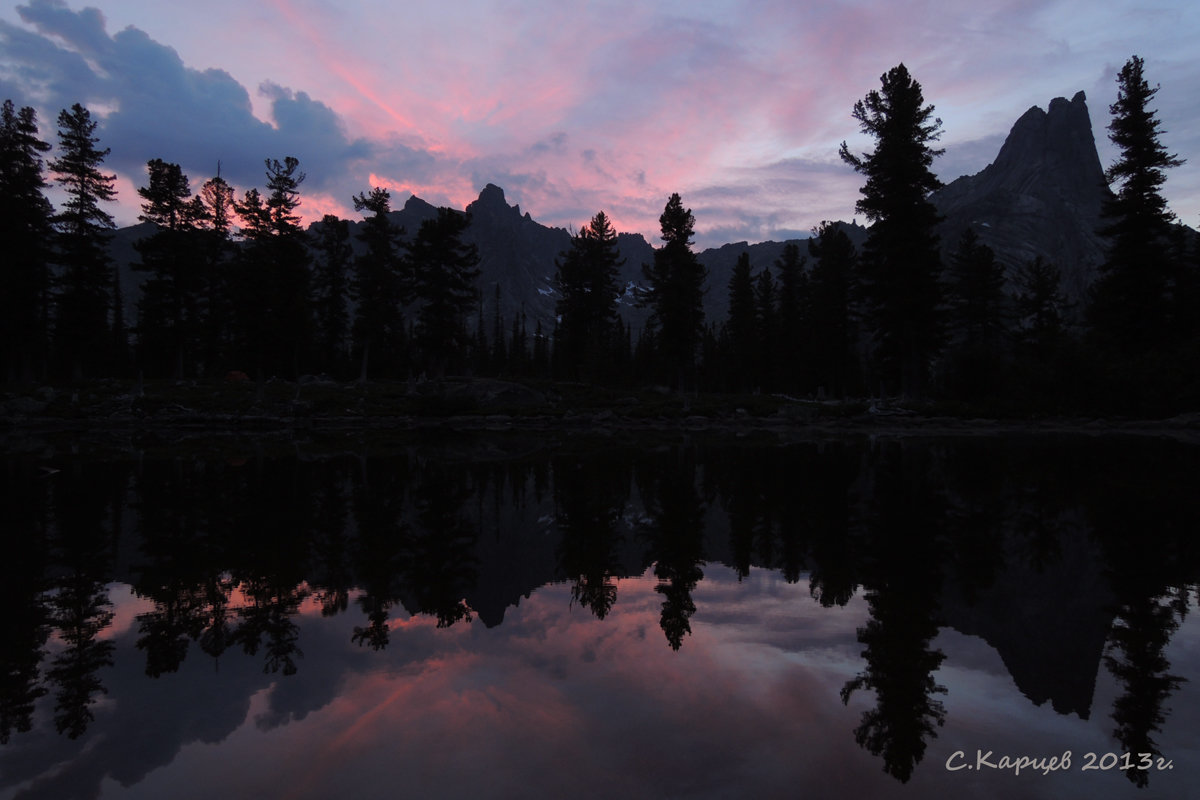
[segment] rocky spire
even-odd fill
[[[1081,90],[1070,101],[1060,97],[1051,101],[1046,111],[1033,106],[1016,121],[994,162],[978,174],[959,178],[934,194],[931,198],[945,219],[942,226],[943,246],[952,247],[966,227],[973,227],[983,243],[988,244],[1010,271],[1039,255],[1059,268],[1063,274],[1064,292],[1073,299],[1081,301],[1104,258],[1105,243],[1098,233],[1102,203],[1108,192],[1096,147],[1085,95]]]

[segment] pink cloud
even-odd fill
[[[946,146],[1001,134],[1028,107],[1085,88],[1098,113],[1109,98],[1091,94],[1095,86],[1112,89],[1106,66],[1139,51],[1157,53],[1176,88],[1164,113],[1186,159],[1200,144],[1194,109],[1186,102],[1200,75],[1190,54],[1196,25],[1183,11],[1108,4],[1081,16],[1073,3],[1011,0],[985,7],[926,2],[821,4],[772,2],[738,6],[668,7],[627,2],[597,6],[500,6],[480,2],[403,8],[371,0],[350,7],[316,0],[280,0],[258,5],[215,0],[191,15],[133,1],[107,14],[110,27],[143,23],[152,40],[166,42],[192,67],[220,67],[238,86],[293,86],[290,111],[300,116],[283,125],[275,116],[280,95],[247,93],[245,102],[261,120],[274,120],[278,137],[254,133],[263,144],[306,130],[300,123],[325,124],[322,154],[338,144],[320,106],[339,118],[345,144],[364,143],[355,153],[324,161],[312,180],[344,204],[376,174],[433,201],[465,206],[486,182],[496,182],[540,222],[570,227],[604,207],[627,229],[655,238],[658,214],[667,195],[735,186],[743,193],[739,206],[706,202],[697,229],[757,240],[779,229],[807,229],[833,208],[851,215],[858,184],[813,178],[830,197],[786,194],[795,182],[767,179],[773,163],[834,161],[838,142],[859,136],[849,110],[894,65],[904,60],[946,122]],[[103,16],[38,2],[29,18],[76,49],[103,52],[118,37],[106,37]],[[1197,180],[1182,173],[1168,185],[1168,195],[1194,197]],[[235,88],[209,77],[208,90],[239,103]],[[560,132],[567,136],[560,151],[536,148]]]

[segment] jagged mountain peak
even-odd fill
[[[1015,122],[994,162],[979,173],[957,179],[930,196],[945,220],[941,229],[944,248],[952,251],[963,231],[970,226],[1010,270],[1039,256],[1062,269],[1064,292],[1073,300],[1082,300],[1104,258],[1105,244],[1099,235],[1101,207],[1109,193],[1097,151],[1084,92],[1077,92],[1070,101],[1062,97],[1054,98],[1045,110],[1034,105]]]
[[[466,211],[473,216],[481,216],[489,218],[501,218],[510,217],[514,219],[521,219],[521,213],[519,205],[508,206],[503,188],[489,182],[481,191],[477,199],[468,204]]]
[[[1017,120],[993,164],[981,174],[989,177],[995,188],[1003,187],[1018,191],[1028,190],[1034,183],[1045,183],[1045,177],[1054,177],[1058,190],[1071,194],[1081,192],[1099,198],[1103,174],[1096,148],[1085,96],[1081,90],[1069,101],[1059,96],[1051,101],[1046,111],[1034,106]],[[1046,176],[1047,171],[1053,171],[1053,176]]]
[[[437,212],[437,208],[414,194],[405,203],[403,207],[403,211],[408,214],[416,215],[422,218],[430,218],[436,216]]]

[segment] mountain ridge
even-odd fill
[[[944,255],[949,257],[966,227],[972,227],[1011,276],[1020,265],[1039,256],[1061,269],[1064,294],[1080,308],[1105,256],[1106,246],[1099,233],[1102,206],[1109,193],[1097,152],[1084,92],[1079,91],[1070,100],[1057,96],[1044,109],[1032,105],[1013,125],[995,160],[977,174],[959,177],[929,196],[943,218],[939,229]],[[558,257],[570,247],[572,231],[540,224],[517,205],[509,205],[502,187],[488,182],[464,211],[472,217],[465,239],[478,247],[481,259],[479,284],[486,329],[490,329],[498,310],[506,335],[514,320],[524,315],[527,333],[532,334],[539,321],[547,334],[555,324],[555,293],[552,283]],[[754,272],[772,266],[788,242],[797,243],[807,257],[805,239],[731,243],[699,252],[698,259],[709,271],[704,306],[707,321],[720,322],[727,314],[726,288],[738,255],[748,252]],[[618,307],[621,315],[637,336],[649,313],[635,304],[632,288],[642,282],[642,265],[653,260],[654,248],[640,233],[618,233],[618,249],[623,259],[619,280],[628,288]],[[128,316],[133,317],[143,275],[129,268],[137,258],[132,242],[148,233],[146,223],[117,231],[110,249],[119,267]],[[438,208],[413,194],[389,215],[411,241],[422,222],[436,216]],[[840,222],[860,249],[869,230],[854,223]],[[363,220],[348,220],[353,237]]]

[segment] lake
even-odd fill
[[[175,435],[9,437],[4,452],[3,671],[0,675],[0,798],[785,797],[1186,798],[1200,785],[1200,492],[1200,444],[1167,436],[1069,435],[705,435],[644,431],[635,436],[572,433]]]

